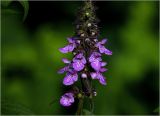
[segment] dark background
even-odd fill
[[[1,65],[2,76],[1,81],[1,88],[2,114],[70,114],[74,114],[76,110],[76,102],[71,108],[63,108],[59,103],[60,96],[69,88],[62,85],[62,82],[64,75],[58,75],[57,70],[65,65],[61,61],[62,57],[72,58],[72,54],[61,54],[57,49],[67,44],[66,38],[72,36],[74,33],[74,23],[76,16],[77,9],[84,4],[80,1],[59,1],[29,1],[29,8],[26,19],[23,22],[23,15],[26,8],[19,1],[14,1],[6,5],[2,1],[1,8],[2,12],[1,31],[2,42],[1,50],[2,54]],[[94,114],[113,115],[119,114],[123,115],[136,114],[140,115],[147,114],[159,114],[155,111],[159,106],[159,82],[159,67],[158,63],[159,57],[159,53],[158,49],[159,45],[159,14],[158,16],[159,2],[153,1],[130,1],[96,1],[95,4],[98,8],[96,13],[100,21],[99,25],[100,29],[100,35],[99,39],[108,38],[108,42],[106,47],[113,51],[113,56],[104,56],[103,60],[108,62],[107,66],[108,70],[105,74],[108,85],[104,86],[100,85],[96,80],[94,84],[97,91],[97,95],[94,99],[95,108],[94,110]],[[89,109],[87,105],[83,109]]]

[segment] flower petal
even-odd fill
[[[76,42],[74,38],[67,38],[68,42],[71,43],[75,43]]]
[[[103,78],[102,74],[99,79],[99,81],[102,85],[106,85],[106,80],[104,76]]]
[[[72,85],[74,82],[73,78],[72,80],[72,75],[70,74],[66,74],[66,75],[63,80],[63,84],[66,85]]]
[[[94,70],[99,71],[101,67],[101,65],[100,61],[96,60],[92,62],[91,61],[91,66]]]
[[[83,70],[84,66],[84,64],[79,60],[77,60],[77,61],[73,63],[73,67],[75,71],[79,71]]]
[[[112,55],[112,51],[111,51],[107,49],[106,48],[104,53],[107,55]]]
[[[106,48],[102,45],[100,45],[99,48],[100,53],[104,53]]]
[[[74,50],[75,46],[74,44],[70,44],[64,47],[59,49],[61,51],[59,52],[65,53],[72,52]]]
[[[66,93],[65,95],[69,96],[68,97],[69,99],[70,97],[69,102],[73,103],[74,101],[73,93]]]
[[[97,73],[95,72],[91,72],[90,74],[92,79],[97,79]]]
[[[77,54],[75,58],[80,59],[83,57],[83,53],[78,53],[80,54]]]
[[[102,59],[101,58],[101,54],[97,52],[93,52],[89,58],[89,62],[93,62],[93,61],[97,60],[101,61]]]
[[[107,65],[107,63],[105,62],[101,62],[101,65],[102,67]]]
[[[78,76],[76,72],[72,75],[72,79],[74,82],[78,80]]]
[[[71,61],[66,58],[64,58],[61,60],[65,63],[69,64]]]
[[[71,104],[68,99],[62,96],[60,100],[60,104],[63,106],[68,107],[66,106],[71,106]]]
[[[69,70],[69,66],[66,66],[62,68],[58,71],[59,74],[63,74],[65,72]]]
[[[102,85],[106,85],[106,81],[104,76],[100,73],[97,73],[97,77],[99,81]]]
[[[70,106],[74,101],[73,93],[66,93],[61,97],[60,102],[60,104],[63,106]]]
[[[84,56],[81,60],[82,63],[85,64],[86,64],[86,60]]]
[[[101,67],[100,72],[104,72],[108,70],[106,68],[102,68]]]
[[[100,43],[103,44],[105,44],[107,41],[107,39],[102,39]]]
[[[112,52],[109,50],[104,47],[106,46],[100,45],[99,48],[100,53],[105,53],[107,55],[112,55]]]

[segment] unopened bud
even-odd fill
[[[87,74],[86,73],[82,73],[81,76],[83,78],[87,78]]]
[[[87,26],[90,27],[91,25],[91,23],[88,23]]]
[[[96,35],[95,34],[95,32],[92,32],[92,36]]]
[[[87,11],[86,13],[87,17],[89,14]]]
[[[82,94],[80,93],[78,93],[78,98],[82,98]]]
[[[85,41],[90,41],[90,39],[88,38],[86,38]]]
[[[84,37],[84,33],[83,33],[79,36]]]
[[[93,96],[97,96],[97,92],[95,90],[93,93]]]
[[[99,40],[95,39],[93,40],[96,42]]]

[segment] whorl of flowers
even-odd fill
[[[68,45],[64,46],[65,47],[59,49],[61,53],[66,53],[71,52],[73,55],[73,59],[71,60],[64,58],[61,60],[67,65],[58,71],[58,73],[63,74],[61,73],[66,73],[66,74],[63,80],[63,85],[68,86],[72,85],[76,83],[76,81],[81,80],[82,88],[83,89],[78,89],[78,93],[73,90],[63,95],[60,100],[60,104],[64,106],[70,106],[74,101],[74,97],[77,97],[79,94],[90,97],[95,96],[95,91],[91,83],[92,80],[98,80],[102,85],[106,85],[106,79],[103,75],[103,73],[108,70],[103,66],[106,66],[106,62],[102,61],[102,56],[103,54],[108,55],[112,55],[112,52],[105,47],[105,43],[107,42],[107,39],[103,39],[100,41],[98,41],[99,30],[97,24],[97,19],[95,15],[95,9],[93,5],[90,1],[86,1],[83,7],[79,10],[78,15],[76,22],[76,29],[74,37],[70,37],[66,40],[68,40]]]

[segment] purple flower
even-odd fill
[[[69,70],[71,61],[67,60],[69,59],[63,58],[62,61],[67,64],[69,64],[69,65],[62,68],[57,72],[60,74],[61,74],[68,71]]]
[[[68,71],[70,67],[69,65],[67,66],[66,66],[62,68],[58,71],[59,74],[63,74],[63,73]]]
[[[104,45],[107,41],[107,39],[103,39],[103,40],[97,43],[96,46],[97,47],[99,48],[100,53],[103,53],[107,55],[112,55],[112,52],[106,48],[105,47]]]
[[[63,80],[63,84],[69,86],[67,85],[71,85],[78,80],[78,76],[77,72],[73,70],[69,70]]]
[[[89,62],[91,63],[91,66],[94,70],[99,71],[101,67],[101,63],[102,59],[101,58],[101,54],[97,52],[93,52],[89,58]]]
[[[60,102],[61,105],[66,107],[67,106],[71,106],[72,103],[74,103],[74,98],[73,93],[66,93],[61,97]]]
[[[107,69],[103,67],[101,67],[99,71],[95,72],[91,72],[90,74],[92,79],[98,79],[99,81],[102,85],[106,85],[106,81],[104,76],[101,74],[106,71],[107,71]],[[107,64],[105,62],[101,62],[101,66],[105,66]]]
[[[99,81],[102,85],[106,85],[106,80],[104,76],[103,76],[101,72],[91,72],[90,74],[93,80],[94,79],[98,79]]]
[[[73,58],[73,62],[72,67],[73,65],[74,70],[79,71],[83,70],[84,66],[85,68],[86,60],[82,53],[80,53]]]
[[[99,71],[101,67],[101,62],[98,60],[94,60],[96,61],[91,62],[91,66],[94,70]]]
[[[76,42],[74,38],[68,38],[69,45],[68,45],[64,47],[59,49],[61,51],[59,52],[65,53],[72,52],[76,46]]]
[[[93,52],[89,58],[89,62],[92,62],[96,60],[102,61],[101,54],[97,52]]]

